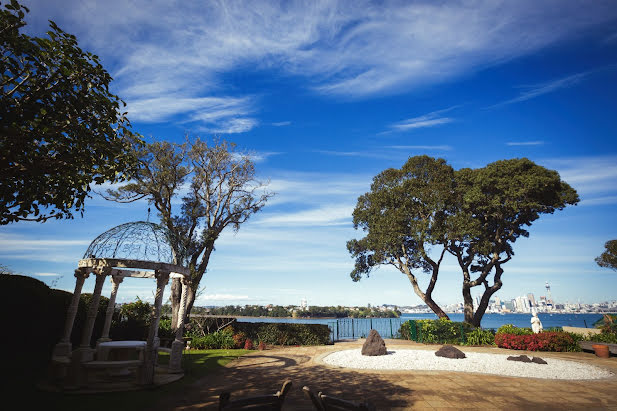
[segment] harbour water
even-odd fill
[[[402,322],[409,320],[426,319],[437,319],[436,315],[427,313],[421,314],[404,314],[399,318],[364,318],[360,319],[342,318],[314,318],[306,319],[259,317],[247,317],[237,318],[241,322],[301,323],[314,324],[325,324],[330,327],[332,340],[337,340],[351,338],[360,338],[366,336],[373,327],[384,337],[389,338],[396,336]],[[592,328],[594,323],[601,318],[602,314],[558,314],[538,313],[544,328],[559,327],[567,326]],[[505,324],[512,324],[518,327],[530,327],[531,314],[518,313],[504,314],[487,313],[483,317],[481,327],[496,329]],[[463,321],[463,314],[448,314],[452,321]]]

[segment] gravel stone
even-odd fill
[[[613,377],[613,373],[605,369],[577,362],[548,358],[545,365],[507,361],[509,355],[467,352],[467,358],[454,361],[450,359],[435,356],[435,351],[406,349],[389,350],[387,355],[374,357],[362,356],[360,349],[354,349],[334,352],[323,358],[323,362],[330,365],[346,368],[382,370],[401,370],[473,372],[478,373],[518,377],[571,380],[599,379]]]

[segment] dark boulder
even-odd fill
[[[386,355],[387,353],[385,342],[376,330],[372,329],[369,334],[363,346],[361,351],[362,355],[369,356],[375,356]]]
[[[443,345],[439,350],[435,352],[435,355],[441,357],[455,359],[461,359],[466,358],[466,355],[461,351],[455,347],[451,345]]]
[[[507,360],[512,361],[516,361],[521,362],[528,363],[532,362],[532,359],[531,359],[525,355],[522,355],[518,356],[511,356],[507,357]]]
[[[532,362],[538,364],[547,364],[547,362],[541,358],[539,357],[533,357],[531,361]]]

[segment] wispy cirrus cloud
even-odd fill
[[[613,204],[617,203],[617,156],[597,156],[593,157],[578,157],[542,160],[542,164],[554,169],[558,171],[562,179],[576,189],[581,198],[580,205],[584,205],[588,206],[599,205]]]
[[[578,84],[594,72],[592,71],[588,71],[579,73],[556,79],[551,80],[540,84],[525,86],[520,86],[524,91],[520,92],[518,96],[513,98],[488,107],[489,109],[496,108],[528,100],[550,93],[555,92],[561,89],[568,88]]]
[[[532,146],[543,145],[545,144],[544,141],[518,141],[514,142],[506,142],[506,145],[509,146]]]
[[[182,104],[167,104],[165,108],[147,106],[162,96],[171,96],[179,101],[224,95],[231,99],[244,98],[226,74],[239,70],[260,71],[274,69],[305,80],[304,86],[322,94],[358,98],[381,94],[395,94],[438,83],[539,50],[553,43],[581,34],[617,18],[617,11],[612,0],[597,0],[592,8],[581,2],[551,0],[540,3],[530,0],[511,2],[392,2],[377,4],[368,0],[351,1],[279,2],[222,1],[204,2],[170,2],[166,0],[110,0],[103,3],[96,0],[47,0],[33,8],[28,29],[40,32],[46,30],[48,17],[79,37],[80,43],[100,55],[106,67],[110,67],[118,92],[129,103],[129,114],[155,122],[165,121],[169,116],[193,114],[196,108]],[[582,73],[551,84],[539,85],[508,102],[522,101],[581,80]],[[404,129],[433,126],[445,123],[446,119],[430,118],[398,125]],[[228,119],[229,125],[210,128],[231,132],[241,132],[256,126],[256,122],[233,123]],[[197,109],[201,114],[218,111],[207,104]],[[237,117],[247,119],[241,112]],[[94,20],[83,16],[97,16]]]
[[[448,145],[392,145],[387,147],[398,150],[415,150],[436,151],[448,151],[452,150],[452,146]]]
[[[455,119],[441,115],[453,109],[453,108],[444,109],[444,110],[435,111],[424,115],[403,120],[389,125],[389,132],[395,131],[402,132],[421,128],[432,127],[453,122]]]

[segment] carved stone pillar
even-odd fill
[[[157,289],[155,297],[153,312],[152,318],[153,318],[152,324],[150,325],[147,342],[145,353],[145,360],[143,378],[140,382],[143,384],[152,384],[154,377],[154,370],[157,352],[154,343],[155,337],[157,333],[158,323],[160,316],[163,297],[164,289],[168,282],[170,273],[166,271],[156,270],[155,274],[157,282]]]
[[[95,286],[91,302],[88,309],[86,324],[83,330],[80,348],[90,348],[90,343],[98,310],[99,303],[102,290],[106,276],[111,272],[111,268],[104,268],[103,270],[96,272],[96,279]]]
[[[68,357],[72,349],[71,340],[71,335],[80,299],[82,288],[86,278],[90,275],[87,269],[79,268],[75,270],[76,282],[74,292],[67,313],[64,329],[63,336],[54,348],[53,356],[61,356]]]
[[[175,339],[172,344],[169,366],[169,372],[178,373],[182,372],[181,362],[182,356],[182,352],[184,348],[184,342],[183,337],[185,316],[186,312],[186,305],[190,280],[183,276],[181,280],[182,286],[181,298],[178,316],[178,326],[176,330],[176,334]]]
[[[109,333],[111,325],[112,319],[115,309],[115,303],[119,286],[123,281],[124,277],[116,275],[112,275],[111,278],[112,285],[112,289],[106,313],[106,316],[101,338],[98,339],[97,343],[111,341],[109,337]]]

